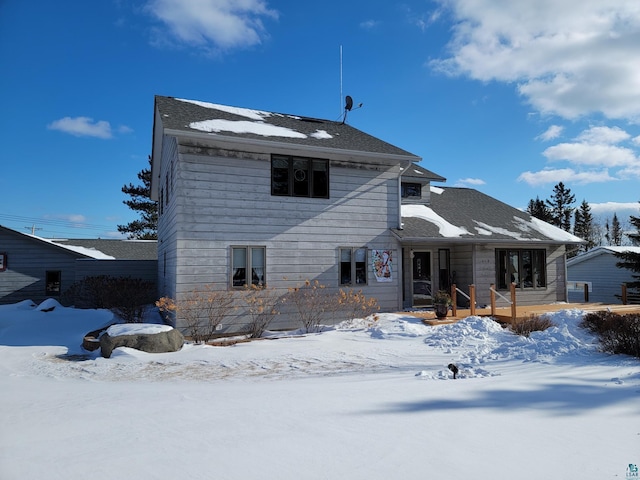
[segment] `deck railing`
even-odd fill
[[[636,304],[640,304],[640,295],[635,293],[629,293],[627,288],[627,284],[623,282],[622,287],[622,297],[621,295],[623,305]]]
[[[469,285],[469,296],[463,291],[461,289],[457,288],[456,284],[452,284],[451,288],[452,310],[452,315],[455,317],[457,314],[457,293],[459,293],[469,300],[470,308],[470,315],[475,315],[476,304],[475,297],[475,285],[473,284]]]

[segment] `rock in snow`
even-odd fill
[[[180,350],[184,343],[184,337],[179,331],[169,326],[152,324],[124,324],[124,325],[112,325],[100,338],[101,353],[103,357],[110,358],[113,350],[119,347],[129,347],[149,353],[155,353],[174,352]]]

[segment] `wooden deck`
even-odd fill
[[[621,315],[625,314],[640,313],[640,305],[605,304],[599,303],[560,303],[556,304],[542,305],[518,306],[516,309],[516,319],[524,319],[528,318],[532,315],[540,315],[561,310],[572,309],[578,309],[590,312],[607,310]],[[431,325],[438,325],[456,322],[471,315],[471,310],[458,308],[455,317],[450,310],[449,315],[444,319],[437,319],[433,310],[427,309],[422,310],[418,309],[402,313],[418,317],[422,319],[424,323]],[[511,307],[505,308],[497,308],[493,318],[502,323],[511,323]],[[476,308],[475,315],[488,317],[491,316],[491,308]]]

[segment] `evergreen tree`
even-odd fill
[[[622,244],[622,238],[623,232],[619,221],[616,214],[615,212],[612,220],[611,231],[610,238],[611,236],[611,241],[610,245],[619,246]]]
[[[586,244],[580,246],[578,252],[582,251],[585,252],[593,248],[597,245],[596,238],[596,231],[593,217],[591,213],[591,208],[587,202],[584,199],[579,208],[575,210],[574,223],[574,234],[587,242]]]
[[[118,231],[127,234],[129,239],[152,240],[157,238],[158,207],[157,202],[150,199],[151,185],[151,159],[149,156],[149,167],[140,171],[137,176],[140,181],[142,181],[142,185],[134,185],[131,183],[122,187],[122,192],[132,197],[128,200],[123,201],[129,208],[140,213],[140,219],[131,222],[125,225],[118,225]]]
[[[544,201],[539,199],[537,196],[535,200],[530,200],[526,211],[532,216],[541,220],[547,222],[551,223],[552,218],[551,213]]]
[[[554,188],[554,193],[546,202],[550,210],[551,216],[551,223],[568,232],[571,230],[571,219],[574,209],[572,205],[575,201],[575,196],[571,194],[570,189],[564,187],[563,182],[559,182]]]
[[[616,255],[620,260],[616,265],[620,268],[628,269],[635,273],[631,276],[635,279],[633,282],[627,282],[627,288],[632,290],[633,293],[640,294],[640,253],[635,253],[627,250],[626,252],[616,253]],[[637,231],[627,234],[634,245],[640,245],[640,217],[630,216],[630,222]]]

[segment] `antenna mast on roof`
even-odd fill
[[[343,90],[343,56],[342,45],[340,45],[340,50],[339,48],[340,54],[340,66],[339,64],[340,70],[340,108],[342,108]]]
[[[344,98],[345,102],[344,110],[342,124],[346,122],[348,112],[353,109],[353,100],[351,96],[347,95],[346,97],[343,97],[343,64],[342,45],[340,45],[340,102]],[[360,108],[364,105],[361,103],[355,108]]]

